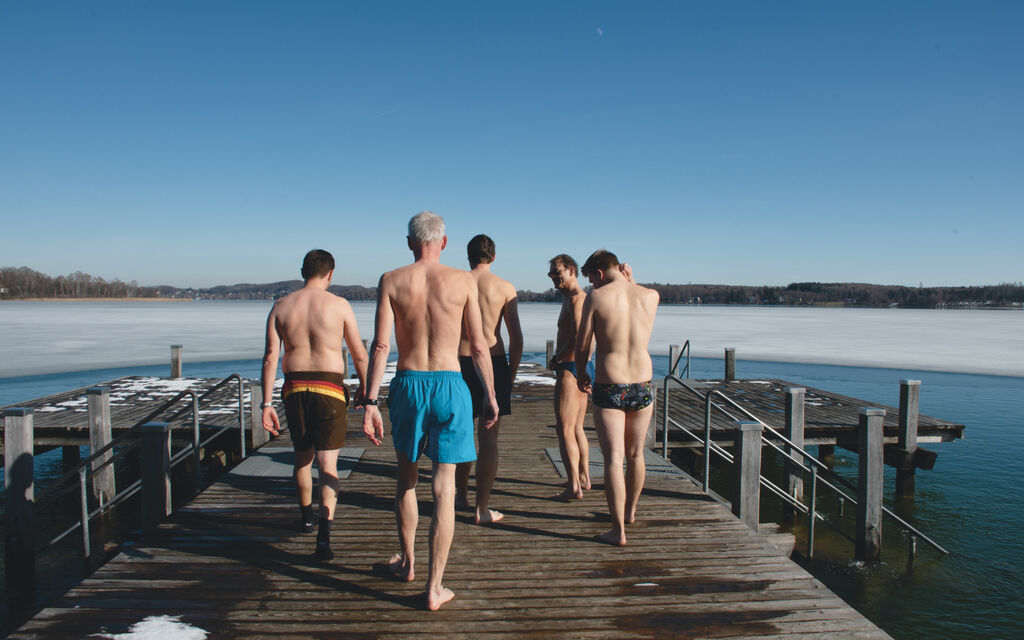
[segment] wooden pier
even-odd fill
[[[599,464],[591,465],[596,485],[581,501],[563,505],[548,498],[559,491],[561,479],[547,452],[556,445],[550,387],[519,385],[513,403],[513,415],[502,419],[500,440],[501,460],[491,504],[507,518],[492,526],[473,526],[469,512],[458,512],[453,548],[444,580],[457,596],[439,612],[424,611],[429,501],[429,462],[421,464],[421,520],[417,545],[417,580],[411,584],[392,581],[379,564],[398,549],[393,510],[395,463],[391,444],[373,448],[360,434],[361,414],[350,413],[350,427],[332,545],[338,557],[324,565],[311,558],[315,536],[293,532],[292,521],[298,516],[290,473],[291,450],[286,436],[273,440],[177,512],[144,541],[126,545],[120,554],[14,632],[11,638],[64,638],[129,632],[134,624],[157,619],[206,630],[208,638],[607,638],[884,638],[888,636],[758,534],[670,468],[651,469],[638,512],[639,521],[628,528],[629,546],[620,548],[597,543],[593,537],[609,527]]]

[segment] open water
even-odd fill
[[[945,558],[919,543],[917,559],[908,565],[904,545],[887,533],[881,565],[864,567],[852,561],[852,544],[832,540],[820,530],[812,572],[846,600],[896,638],[1024,638],[1024,552],[1020,532],[1024,527],[1024,452],[1021,404],[1024,399],[1024,313],[1013,311],[935,311],[737,307],[661,307],[652,346],[657,376],[667,372],[666,344],[692,340],[694,377],[721,377],[723,363],[719,355],[726,346],[737,348],[737,376],[745,378],[773,377],[889,405],[898,405],[899,379],[921,379],[921,412],[966,425],[965,440],[928,446],[940,454],[934,471],[918,471],[916,499],[896,504],[890,494],[886,501],[953,553]],[[0,406],[128,375],[167,375],[170,343],[185,345],[185,376],[219,377],[236,372],[248,377],[258,377],[263,325],[269,302],[103,303],[0,303]],[[526,304],[520,306],[530,361],[542,362],[544,341],[552,336],[558,305]],[[371,337],[373,305],[354,304],[363,337]],[[856,456],[837,450],[838,468],[853,471]]]

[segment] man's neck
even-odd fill
[[[436,264],[440,263],[440,258],[442,247],[440,243],[432,243],[423,245],[416,245],[413,250],[415,262],[420,263]]]
[[[578,281],[574,281],[572,284],[559,289],[563,296],[570,297],[574,297],[579,294],[584,292]]]
[[[312,278],[305,281],[304,288],[327,290],[330,285],[330,279],[326,278]]]
[[[487,263],[481,262],[472,267],[471,271],[476,272],[485,272],[489,273],[491,269],[491,263]]]

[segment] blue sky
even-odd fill
[[[494,270],[521,288],[546,290],[547,258],[564,251],[581,259],[603,246],[632,263],[641,281],[774,285],[807,280],[938,286],[1024,281],[1024,45],[1024,2],[468,2],[464,3],[388,2],[18,2],[0,1],[0,266],[27,266],[51,275],[76,271],[148,284],[199,286],[294,279],[304,252],[313,246],[328,249],[339,259],[335,282],[373,285],[381,272],[410,261],[404,238],[407,218],[425,207],[446,217],[450,241],[444,262],[462,267],[466,240],[483,231],[499,245]]]

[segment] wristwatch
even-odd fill
[[[364,399],[363,404],[369,406],[378,406],[378,399],[374,398],[376,399]]]
[[[262,409],[269,408],[273,408],[273,406],[272,402],[261,402],[260,407]]]

